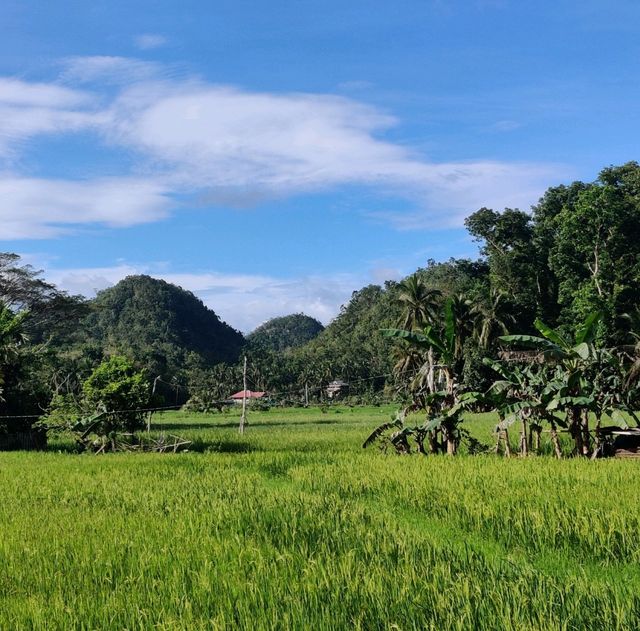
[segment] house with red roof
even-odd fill
[[[230,396],[230,400],[232,400],[236,403],[241,404],[243,399],[246,396],[246,400],[258,399],[263,398],[268,393],[261,391],[256,391],[246,390],[246,395],[245,394],[245,391],[240,391]]]

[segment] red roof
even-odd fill
[[[246,398],[250,399],[251,398],[260,398],[265,396],[266,392],[261,392],[246,390]],[[230,396],[231,399],[243,399],[245,395],[245,391],[240,391]]]

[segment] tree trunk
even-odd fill
[[[551,423],[551,437],[552,443],[554,447],[555,453],[557,458],[560,459],[562,458],[562,454],[559,442],[555,423]]]
[[[433,349],[429,348],[427,356],[428,360],[429,369],[427,375],[427,385],[429,393],[433,394],[435,392],[434,371],[434,364]]]
[[[588,410],[582,410],[581,415],[581,422],[582,444],[582,455],[588,457],[591,452],[591,437],[589,431],[589,415]]]
[[[504,429],[502,433],[503,435],[505,450],[505,457],[510,458],[511,456],[511,452],[509,438],[508,429]]]
[[[447,455],[451,456],[456,455],[457,445],[453,431],[449,428],[443,428],[443,435],[446,447],[446,451]]]
[[[429,442],[430,450],[432,454],[438,454],[439,450],[438,431],[434,430],[429,432]]]
[[[567,412],[568,419],[569,431],[575,443],[575,454],[579,456],[583,455],[583,438],[580,417],[580,412],[578,408],[570,408]]]
[[[520,455],[524,457],[528,456],[527,432],[526,420],[523,417],[521,420],[520,445]]]
[[[596,459],[600,454],[602,447],[602,440],[600,432],[601,421],[601,417],[599,415],[596,420],[595,435],[595,445],[590,459]]]

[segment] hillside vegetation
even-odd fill
[[[162,375],[166,380],[190,362],[201,362],[209,365],[236,362],[245,340],[240,333],[225,323],[194,294],[165,281],[142,275],[126,277],[114,286],[100,292],[92,303],[92,312],[82,324],[89,338],[109,354],[121,354],[133,357],[152,375]]]
[[[301,313],[273,318],[258,327],[247,336],[247,341],[252,348],[259,350],[278,352],[302,346],[315,338],[324,330],[324,326],[316,319]]]
[[[4,253],[0,258],[0,300],[4,306],[6,334],[0,341],[1,415],[37,414],[47,410],[54,395],[78,396],[82,383],[107,356],[123,355],[144,371],[149,384],[159,375],[157,393],[173,404],[195,399],[197,409],[212,409],[222,399],[242,387],[240,355],[248,355],[250,389],[267,391],[283,402],[320,401],[330,381],[340,379],[348,383],[348,394],[354,402],[395,397],[405,401],[409,395],[408,378],[425,366],[425,356],[405,337],[382,337],[381,328],[419,332],[429,325],[439,335],[444,332],[444,315],[447,310],[458,328],[453,356],[457,381],[469,390],[486,391],[496,374],[483,360],[498,358],[505,345],[498,339],[505,334],[538,335],[537,319],[564,339],[571,339],[592,313],[600,314],[594,329],[593,349],[622,348],[636,343],[640,330],[640,166],[634,162],[603,169],[594,183],[577,182],[550,188],[531,210],[481,208],[465,220],[470,235],[480,244],[479,260],[453,259],[443,262],[430,261],[403,280],[367,286],[355,292],[325,329],[310,317],[299,314],[277,318],[254,331],[248,342],[191,293],[149,276],[129,277],[90,301],[68,296],[40,279],[36,270],[21,264],[18,256]]]

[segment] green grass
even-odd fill
[[[331,408],[326,414],[318,410],[276,410],[252,415],[245,436],[237,435],[238,412],[207,416],[173,413],[154,417],[154,429],[190,438],[198,452],[175,454],[76,455],[68,453],[0,453],[0,629],[629,629],[640,628],[640,508],[636,486],[638,464],[630,461],[558,461],[545,457],[506,460],[494,457],[399,457],[359,448],[369,431],[391,415],[391,408]],[[495,420],[490,414],[470,417],[467,426],[488,443]]]

